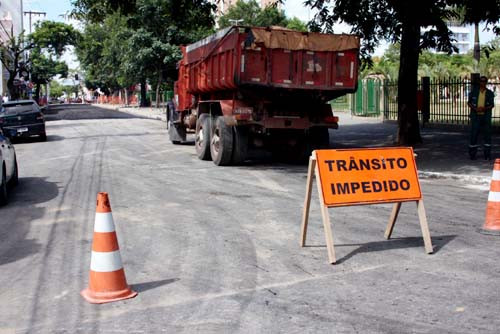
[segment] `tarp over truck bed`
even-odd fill
[[[291,30],[279,27],[273,27],[271,28],[251,28],[251,32],[254,38],[254,43],[258,45],[262,43],[266,48],[273,49],[302,50],[315,51],[343,51],[355,49],[359,49],[360,45],[359,37],[355,35],[338,34],[305,33]]]

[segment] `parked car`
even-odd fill
[[[46,141],[46,134],[44,114],[37,103],[32,100],[17,100],[13,101],[4,102],[0,110],[0,126],[3,130],[4,134],[10,138],[23,137],[39,136],[41,141]]]
[[[5,205],[8,199],[8,192],[13,186],[17,185],[18,181],[18,171],[16,155],[14,147],[8,138],[4,134],[0,128],[0,206]]]

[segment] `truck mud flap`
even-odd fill
[[[170,123],[168,130],[168,133],[170,141],[174,144],[179,144],[185,142],[186,142],[186,130],[183,126],[182,124],[176,124]]]
[[[176,112],[174,107],[172,103],[169,103],[167,107],[167,125],[168,133],[170,141],[174,144],[180,144],[186,141],[186,130],[184,126],[180,121],[179,113]]]

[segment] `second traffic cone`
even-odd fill
[[[496,235],[500,235],[500,159],[496,159],[494,165],[493,173],[490,186],[490,192],[489,192],[485,223],[482,229],[479,231],[484,234]]]
[[[131,290],[126,281],[125,273],[123,268],[110,205],[107,193],[100,192],[97,197],[97,205],[94,229],[90,269],[89,282],[89,287],[80,293],[88,302],[100,304],[135,297],[138,293]]]

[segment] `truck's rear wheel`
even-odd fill
[[[202,114],[197,120],[196,124],[195,141],[195,146],[198,158],[202,160],[211,160],[210,137],[211,139],[211,117],[207,114]]]
[[[233,127],[234,137],[232,157],[232,163],[236,165],[241,164],[246,160],[248,149],[248,130],[246,127],[238,126]]]
[[[210,150],[213,162],[219,166],[230,165],[233,151],[233,129],[225,123],[223,116],[218,116],[215,121],[215,127],[214,125],[210,141]]]

